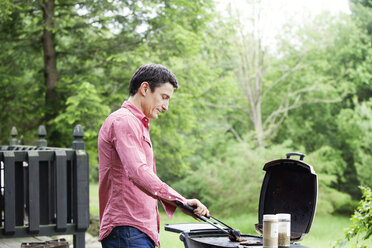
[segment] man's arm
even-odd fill
[[[196,207],[195,213],[202,215],[209,213],[207,208],[196,199],[187,200],[177,192],[165,183],[161,181],[151,168],[147,164],[145,152],[142,146],[142,136],[136,126],[137,124],[135,119],[127,118],[121,118],[114,121],[112,127],[113,139],[115,147],[129,179],[138,187],[147,194],[152,197],[161,201],[168,215],[172,216],[174,211],[177,207],[174,201],[181,201],[184,205],[187,204]]]

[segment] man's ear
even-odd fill
[[[142,82],[140,86],[138,92],[139,90],[139,92],[142,96],[146,96],[147,94],[151,89],[150,88],[150,84],[149,86],[148,82],[144,81],[145,82]]]

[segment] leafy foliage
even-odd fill
[[[86,149],[90,157],[90,178],[95,181],[98,181],[98,168],[97,145],[98,131],[97,127],[101,126],[110,111],[109,107],[103,103],[94,86],[88,82],[84,82],[79,86],[72,86],[73,88],[71,91],[76,93],[68,98],[66,102],[67,107],[64,112],[59,115],[58,117],[51,121],[51,123],[61,134],[61,140],[60,141],[65,147],[72,143],[71,128],[80,123],[85,128],[84,136],[84,140],[86,144]]]
[[[368,187],[360,187],[363,193],[362,199],[361,200],[351,219],[352,223],[350,227],[345,231],[345,239],[340,240],[332,247],[346,247],[344,246],[351,247],[366,248],[368,247],[360,243],[361,240],[366,240],[370,238],[372,234],[372,190]],[[349,246],[348,243],[352,242]]]
[[[367,102],[355,103],[355,110],[347,109],[343,109],[340,113],[337,120],[339,133],[339,137],[349,149],[349,153],[353,154],[358,178],[361,184],[370,187],[372,186],[371,178],[372,178],[372,166],[370,162],[372,158],[371,144],[372,126],[372,98]]]
[[[265,173],[262,170],[265,163],[270,160],[276,159],[283,156],[289,149],[284,145],[280,146],[272,146],[269,150],[261,147],[255,148],[245,142],[238,143],[232,142],[225,144],[229,147],[221,152],[216,153],[213,160],[199,165],[197,169],[193,171],[189,171],[183,180],[175,184],[174,187],[188,197],[197,197],[208,206],[211,212],[218,212],[219,215],[238,215],[250,212],[257,212],[262,181]]]
[[[216,11],[212,0],[185,1],[181,0],[105,1],[88,0],[81,2],[55,0],[53,33],[57,55],[58,83],[55,89],[55,105],[47,105],[42,42],[43,27],[42,1],[6,0],[0,3],[0,38],[3,48],[0,53],[0,127],[6,134],[14,124],[23,136],[22,144],[31,144],[35,139],[35,131],[40,124],[48,125],[48,144],[52,146],[71,146],[73,126],[79,123],[84,127],[86,145],[91,161],[91,181],[97,181],[97,135],[101,124],[107,115],[121,106],[128,94],[129,78],[140,65],[151,62],[164,64],[176,74],[180,85],[171,101],[169,111],[156,120],[152,120],[150,129],[159,177],[187,196],[200,198],[213,210],[223,213],[256,211],[262,176],[261,168],[266,161],[281,157],[290,150],[299,150],[309,154],[308,161],[319,175],[319,195],[318,214],[348,213],[354,209],[356,200],[360,198],[359,183],[371,187],[372,93],[372,57],[370,20],[371,0],[353,0],[352,15],[331,16],[325,13],[302,26],[287,26],[277,40],[279,49],[275,51],[262,47],[264,61],[261,80],[262,100],[259,110],[266,132],[262,148],[256,147],[257,131],[252,120],[252,109],[241,80],[236,74],[243,49],[237,42],[238,23],[235,18],[222,17]],[[257,53],[246,54],[247,65],[259,62]],[[240,45],[257,46],[254,40],[247,37],[246,43]],[[45,117],[50,111],[56,117],[45,123]],[[7,134],[0,137],[2,145],[8,143]],[[275,120],[276,127],[270,129],[270,120]],[[250,16],[253,24],[255,16]]]
[[[367,85],[372,75],[368,72],[370,68],[366,63],[364,56],[371,51],[371,46],[366,42],[369,38],[365,31],[359,27],[357,22],[348,16],[340,16],[335,18],[324,15],[318,17],[313,24],[306,25],[303,29],[298,29],[300,40],[299,44],[288,45],[286,41],[282,42],[283,50],[294,54],[289,57],[294,57],[303,61],[304,65],[303,71],[296,74],[296,84],[307,84],[316,81],[316,94],[304,94],[305,102],[315,102],[315,104],[305,104],[300,108],[295,109],[289,113],[289,117],[284,122],[275,138],[276,142],[285,140],[287,136],[292,139],[294,144],[302,144],[308,153],[315,151],[324,146],[328,146],[340,151],[343,160],[347,166],[343,166],[342,173],[337,175],[337,181],[331,186],[335,189],[349,194],[355,199],[360,199],[360,191],[357,187],[360,183],[357,171],[360,149],[354,149],[357,143],[363,146],[357,135],[364,135],[352,128],[352,124],[343,127],[342,121],[352,123],[350,114],[363,102],[368,100],[370,96],[365,96]],[[362,129],[368,137],[369,132],[366,127]],[[367,158],[371,152],[367,152],[361,156]],[[326,98],[333,101],[326,102],[321,100]],[[301,51],[306,51],[300,59]],[[322,29],[315,28],[321,24]],[[367,163],[360,167],[368,167]],[[347,137],[354,141],[349,142]]]
[[[357,202],[352,200],[349,194],[337,190],[337,186],[339,178],[345,178],[342,176],[347,165],[342,158],[342,153],[328,146],[324,146],[308,155],[307,162],[313,166],[318,176],[318,184],[319,191],[317,209],[317,214],[324,215],[333,213],[346,214],[350,214],[356,206]]]

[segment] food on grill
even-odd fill
[[[248,240],[244,238],[244,237],[232,235],[229,235],[228,237],[230,241],[237,242],[243,242]]]
[[[248,240],[242,237],[241,238],[241,234],[239,230],[234,229],[230,228],[232,229],[229,229],[228,233],[229,233],[228,237],[230,241],[236,242],[240,242]]]
[[[262,242],[259,240],[247,240],[239,243],[242,245],[262,245]]]

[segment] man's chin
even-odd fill
[[[153,119],[157,119],[159,115],[161,112],[159,112],[152,114],[153,115],[149,118]]]

